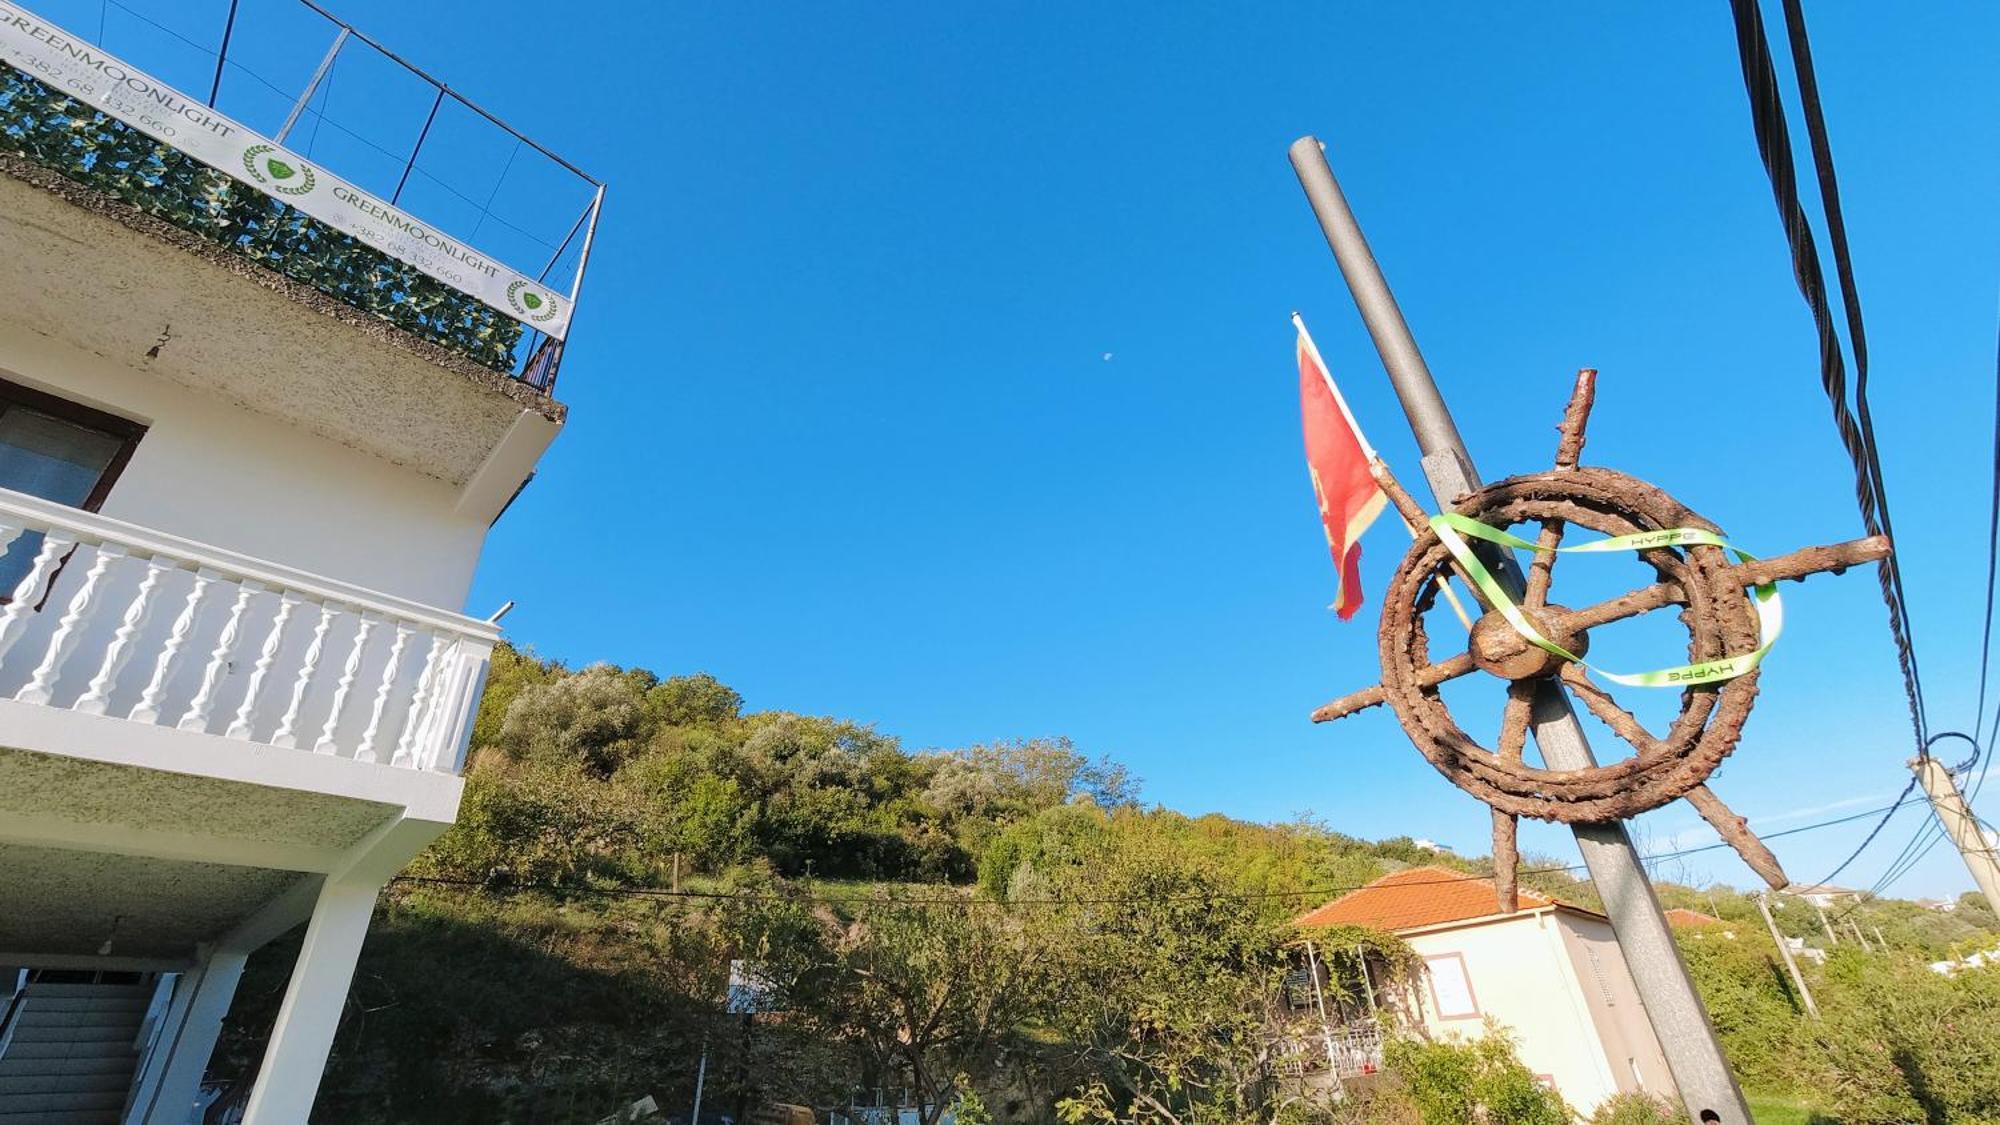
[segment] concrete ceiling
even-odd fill
[[[102,826],[107,831],[161,833],[247,845],[230,853],[256,855],[255,844],[274,845],[293,852],[303,849],[345,850],[398,811],[397,806],[332,794],[257,785],[192,774],[174,773],[0,747],[0,836],[9,824],[59,815],[65,822]]]
[[[16,156],[0,156],[0,319],[58,338],[120,363],[290,422],[314,433],[461,487],[472,478],[524,409],[560,422],[564,409],[546,396],[124,204]]]
[[[294,872],[0,843],[0,953],[18,952],[47,957],[94,957],[108,938],[116,957],[183,959],[193,956],[196,944],[218,937],[302,879],[315,878]]]

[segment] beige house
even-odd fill
[[[1645,1090],[1672,1098],[1675,1087],[1607,919],[1599,913],[1522,890],[1514,914],[1499,913],[1494,883],[1441,867],[1427,866],[1396,872],[1300,917],[1296,924],[1307,934],[1333,926],[1362,925],[1397,935],[1422,957],[1427,970],[1406,996],[1385,999],[1385,1007],[1400,1007],[1433,1037],[1478,1037],[1489,1019],[1516,1036],[1520,1059],[1584,1115],[1618,1092]]]

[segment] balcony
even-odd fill
[[[1373,1076],[1383,1068],[1384,1029],[1375,1018],[1364,1018],[1345,1023],[1318,1025],[1301,1025],[1279,1040],[1277,1067],[1281,1074],[1293,1078],[1328,1076],[1342,1081]]]
[[[473,712],[497,633],[493,625],[0,489],[0,569],[13,585],[0,617],[0,854],[11,909],[0,911],[0,948],[91,954],[116,939],[120,955],[175,959],[262,908],[308,873],[332,873],[397,832],[396,864],[452,822]]]
[[[464,488],[510,444],[540,452],[564,417],[552,396],[603,197],[597,182],[368,39],[299,0],[249,0],[264,34],[213,43],[215,58],[177,67],[172,38],[120,39],[116,51],[28,12],[0,28],[0,243],[10,251],[0,258],[0,330],[49,338],[265,413]],[[253,54],[290,47],[267,28],[287,12],[324,25],[333,43],[311,75],[288,73],[285,61]],[[323,83],[338,74],[359,119],[328,109]],[[512,494],[517,449],[500,457],[512,478],[478,491]],[[269,98],[267,73],[297,85],[297,97]],[[183,15],[181,7],[154,0],[147,22]],[[358,74],[384,87],[361,97]],[[163,126],[160,106],[182,110]]]

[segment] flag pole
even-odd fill
[[[1370,462],[1382,462],[1380,456],[1368,441],[1337,385],[1331,377],[1330,369],[1324,361],[1300,314],[1296,311],[1291,314],[1291,321],[1349,427]],[[1457,596],[1448,577],[1438,587],[1462,624],[1469,632],[1473,626],[1473,620]],[[1419,536],[1418,528],[1398,509],[1398,518],[1414,542]]]
[[[1616,938],[1689,1115],[1697,1121],[1747,1125],[1753,1120],[1667,923],[1663,911],[1623,820],[1571,826],[1593,883],[1603,899]],[[1422,468],[1440,503],[1447,506],[1481,487],[1466,446],[1316,138],[1306,135],[1290,145],[1289,158],[1424,453]],[[1583,728],[1560,684],[1545,679],[1534,696],[1530,723],[1545,765],[1552,770],[1586,769],[1597,764]],[[1510,552],[1498,552],[1492,559],[1495,575],[1512,596],[1519,597],[1523,578]]]

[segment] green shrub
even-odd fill
[[[1688,1125],[1688,1118],[1680,1108],[1662,1098],[1644,1092],[1631,1092],[1616,1095],[1604,1102],[1589,1119],[1590,1125]]]
[[[2000,1125],[2000,1066],[1993,1061],[1993,1045],[2000,1040],[2000,968],[1971,969],[1949,977],[1933,973],[1920,963],[1840,947],[1829,960],[1816,995],[1823,1018],[1804,1026],[1799,1086],[1816,1091],[1845,1125],[1900,1125],[1911,1121],[1951,1122],[1955,1125]]]
[[[1385,1066],[1400,1078],[1411,1099],[1416,1103],[1425,1125],[1461,1125],[1478,1120],[1490,1125],[1566,1125],[1570,1114],[1559,1096],[1542,1085],[1533,1072],[1520,1062],[1509,1034],[1490,1022],[1484,1035],[1475,1041],[1402,1038],[1391,1041],[1385,1049]]]

